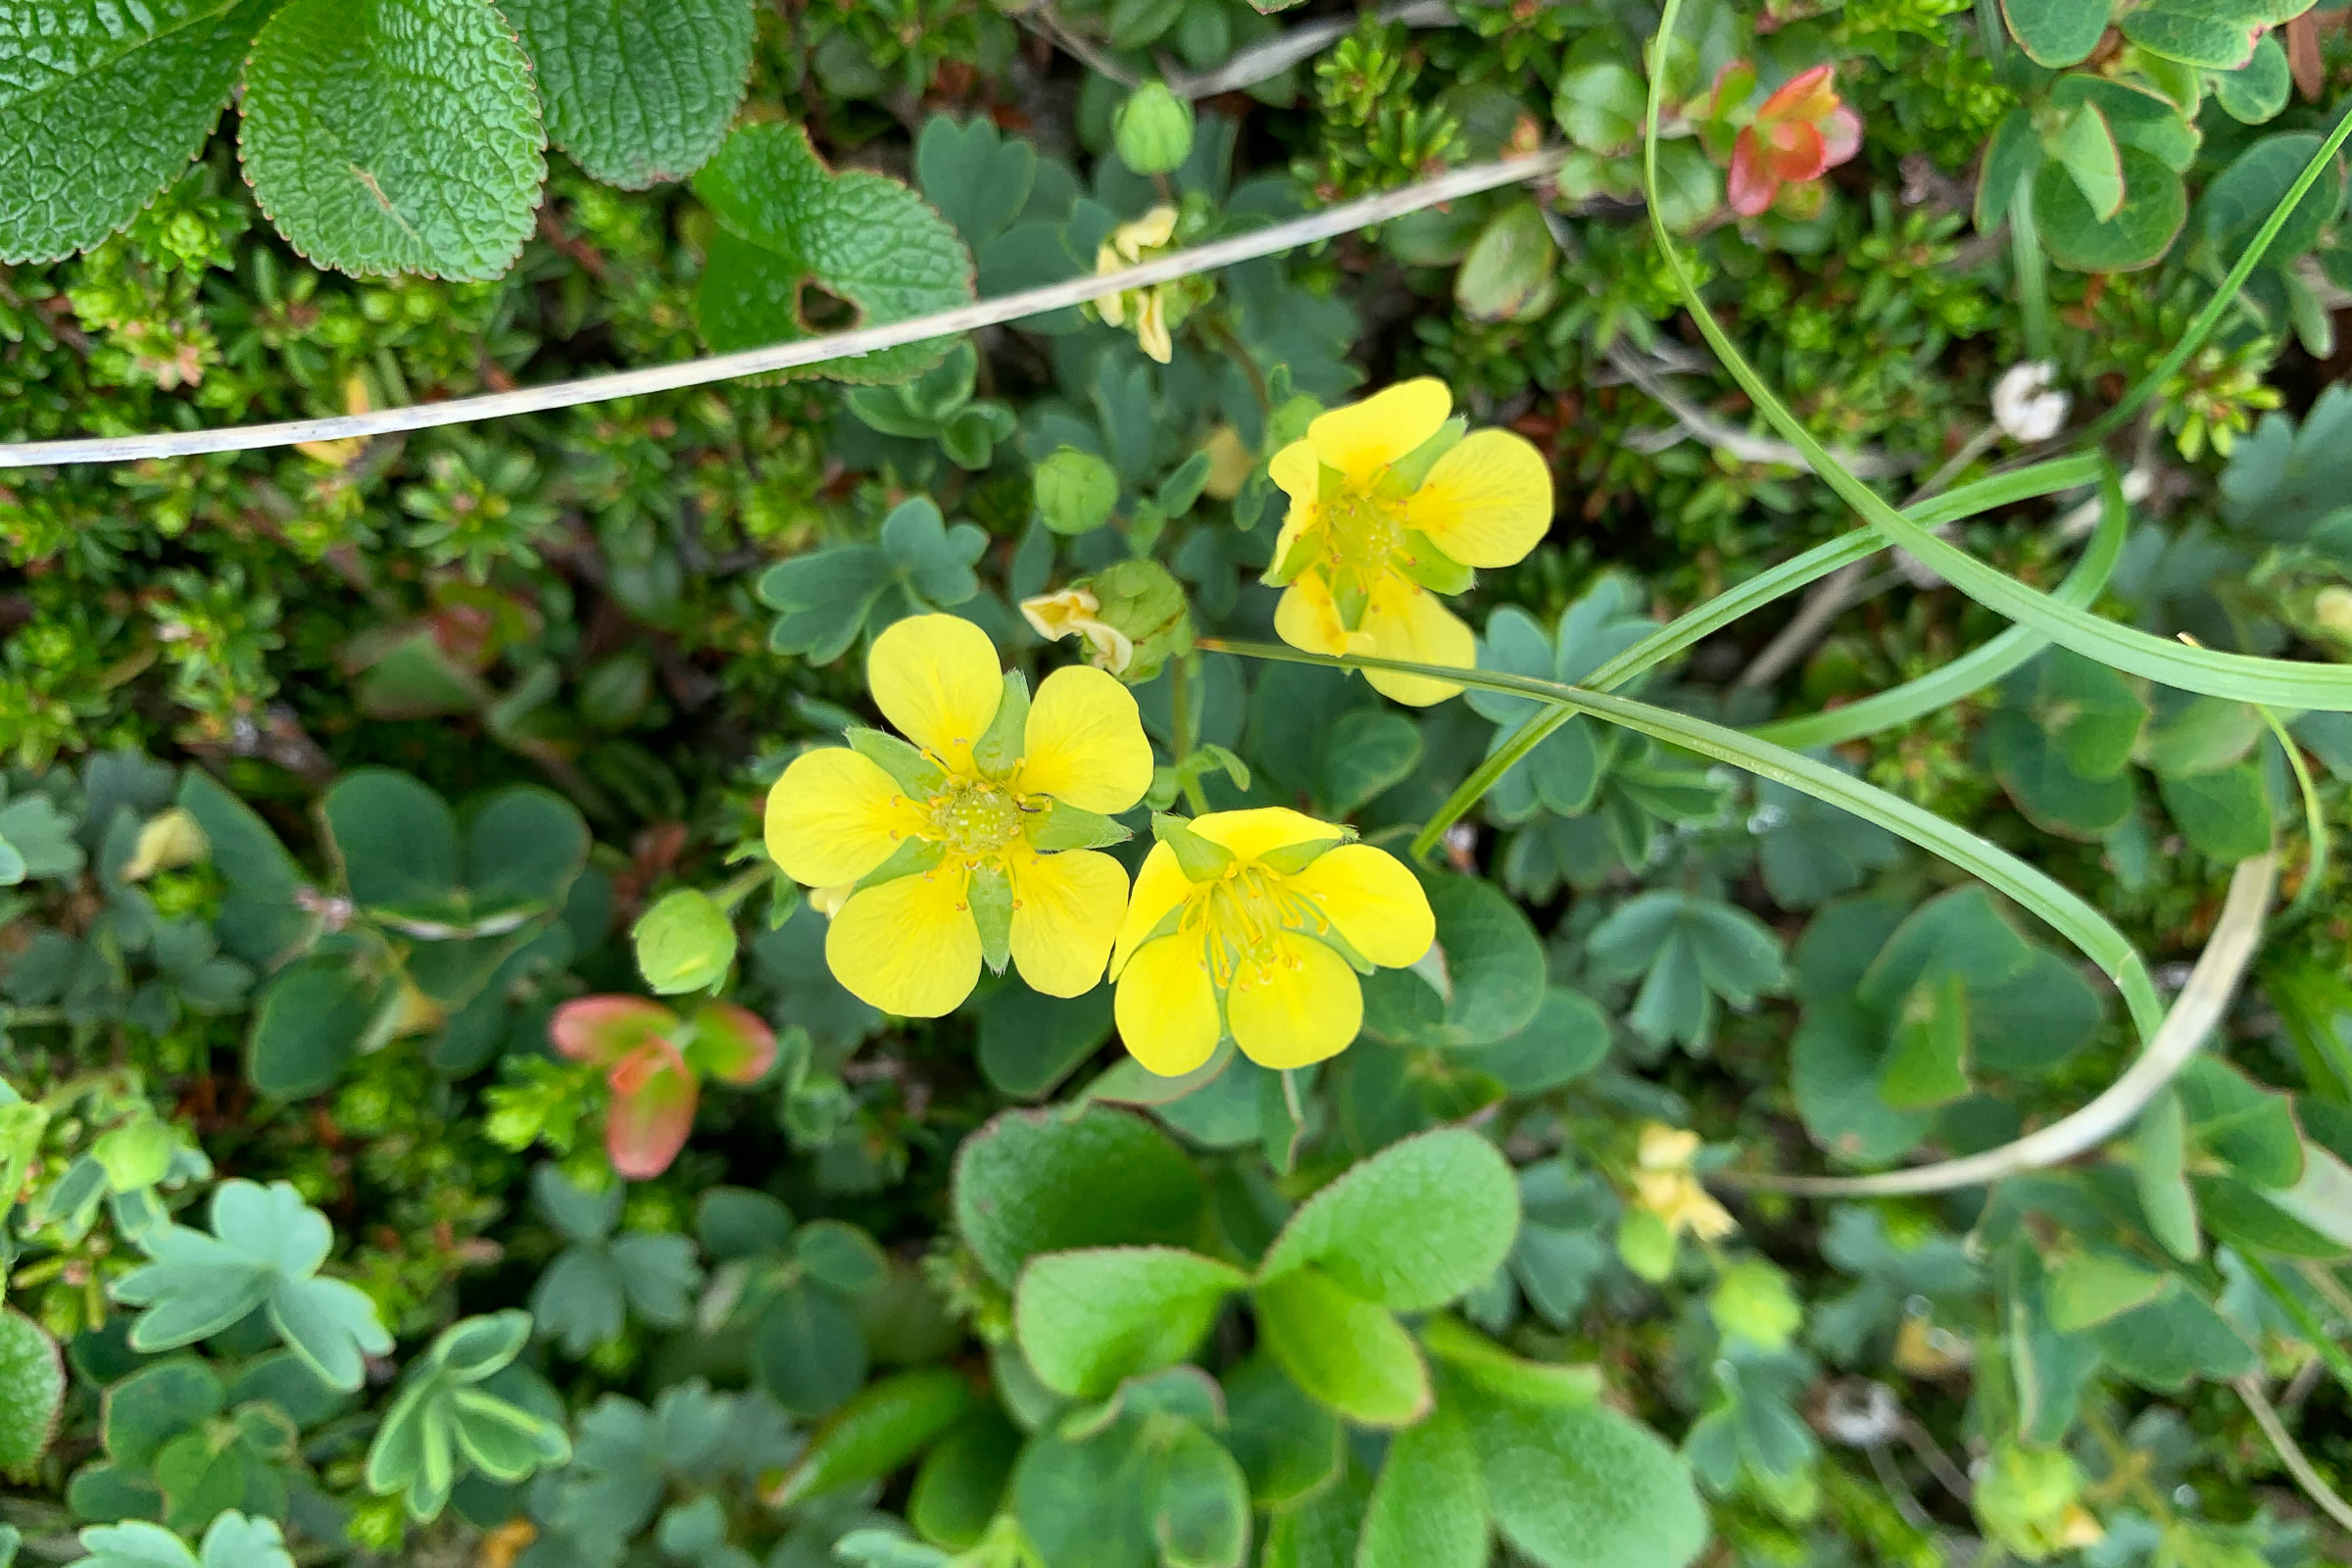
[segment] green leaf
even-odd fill
[[[1158,1472],[1151,1496],[1152,1533],[1163,1568],[1245,1568],[1252,1518],[1247,1483],[1237,1462],[1217,1441],[1196,1424],[1181,1422],[1161,1427]]]
[[[1013,1302],[1013,1330],[1030,1364],[1048,1387],[1076,1397],[1102,1397],[1128,1378],[1173,1365],[1189,1356],[1209,1328],[1227,1296],[1250,1282],[1246,1273],[1224,1262],[1170,1248],[1108,1248],[1044,1254],[1031,1259],[1019,1275]]]
[[[2173,1276],[2144,1267],[2122,1256],[2104,1252],[2084,1252],[2072,1255],[2057,1264],[2048,1277],[2045,1299],[2051,1325],[2063,1332],[2080,1332],[2149,1303],[2174,1283]]]
[[[2264,136],[2245,149],[2209,183],[2198,201],[2197,218],[2203,237],[2221,254],[2234,255],[2285,197],[2301,172],[2319,150],[2324,139],[2315,133],[2295,132]],[[2312,248],[2342,208],[2345,184],[2339,165],[2331,160],[2321,176],[2300,199],[2274,237],[2268,257],[2281,267]]]
[[[1399,1434],[1391,1442],[1361,1527],[1355,1568],[1484,1568],[1489,1560],[1489,1533],[1486,1486],[1466,1424],[1443,1406],[1428,1420]]]
[[[2095,106],[2087,103],[2078,107],[2045,144],[2052,158],[2067,171],[2095,217],[2102,221],[2114,219],[2123,204],[2125,191],[2118,145],[2103,116]]]
[[[209,843],[212,862],[228,882],[230,891],[215,928],[224,951],[256,963],[276,963],[312,933],[316,920],[296,903],[306,881],[296,861],[257,812],[199,768],[187,768],[182,774],[175,803],[197,820]]]
[[[2232,862],[2263,853],[2273,845],[2274,824],[2269,797],[2258,764],[2248,761],[2226,769],[2184,776],[2160,775],[2157,789],[2164,805],[2192,847],[2214,859]]]
[[[1451,1301],[1489,1277],[1507,1255],[1519,1224],[1518,1191],[1507,1162],[1487,1139],[1463,1129],[1440,1129],[1394,1145],[1325,1187],[1294,1213],[1259,1266],[1261,1284],[1311,1264],[1352,1295],[1399,1311],[1426,1311]]]
[[[263,993],[251,1026],[247,1048],[247,1078],[264,1094],[286,1100],[308,1098],[334,1087],[347,1067],[375,1038],[388,996],[380,982],[346,962],[322,957],[304,958],[281,973]]]
[[[55,1341],[33,1321],[14,1311],[0,1310],[0,1473],[26,1476],[46,1451],[54,1437],[66,1387],[65,1371]]]
[[[1886,1103],[1899,1110],[1920,1110],[1944,1105],[1970,1093],[1968,1070],[1969,1012],[1966,993],[1960,974],[1946,970],[1920,980],[1903,1002],[1893,1025],[1892,1046],[1879,1084]]]
[[[2211,0],[2148,0],[2124,12],[2117,24],[2127,39],[2153,54],[2187,65],[2223,72],[2234,71],[2249,63],[2255,40],[2265,24],[2285,21],[2308,6],[2308,0],[2281,8],[2275,17],[2270,6],[2241,7],[2216,4]]]
[[[1486,1478],[1488,1504],[1500,1537],[1514,1549],[1544,1568],[1681,1568],[1695,1558],[1708,1537],[1707,1519],[1684,1463],[1650,1431],[1604,1404],[1519,1405],[1464,1393],[1463,1414]]]
[[[2050,102],[2061,109],[2094,106],[2104,119],[2118,145],[2145,152],[2176,172],[2186,173],[2192,167],[2202,138],[2197,128],[2171,99],[2129,81],[2076,72],[2061,77],[2051,88]]]
[[[1642,78],[1626,63],[1595,53],[1579,60],[1582,51],[1573,51],[1568,67],[1560,74],[1553,103],[1554,118],[1564,132],[1578,147],[1612,158],[1631,150],[1640,139],[1644,93]]]
[[[2259,124],[2269,121],[2284,110],[2292,88],[2291,69],[2276,31],[2262,34],[2248,62],[2236,71],[2219,73],[2210,77],[2215,100],[2228,115],[2244,124]]]
[[[906,1506],[906,1520],[923,1540],[949,1550],[963,1551],[978,1544],[1000,1510],[1022,1444],[1021,1433],[994,1407],[985,1409],[950,1433],[922,1457]]]
[[[837,173],[823,166],[801,127],[771,122],[737,130],[694,180],[694,189],[718,218],[723,232],[711,245],[697,305],[705,339],[721,352],[808,336],[805,298],[810,289],[822,290],[852,306],[859,325],[882,324],[953,309],[973,298],[973,261],[952,225],[908,188],[885,175],[859,171]],[[953,342],[938,340],[825,363],[805,372],[852,382],[889,383],[912,378],[942,362]]]
[[[2289,1188],[2302,1178],[2304,1166],[2304,1142],[2288,1096],[2256,1085],[2238,1070],[2209,1056],[2197,1056],[2175,1080],[2193,1145],[2221,1160],[2238,1178],[2265,1187]]]
[[[269,13],[271,0],[157,0],[131,7],[101,0],[15,0],[0,9],[0,122],[8,126],[9,153],[0,162],[0,263],[50,262],[89,248],[128,222],[200,154],[237,82],[247,46]]]
[[[1121,1244],[1180,1244],[1194,1239],[1206,1196],[1200,1176],[1181,1148],[1144,1117],[1097,1103],[1036,1111],[1006,1111],[964,1142],[956,1153],[953,1198],[956,1225],[991,1276],[1009,1288],[1025,1260],[1035,1253]]]
[[[438,794],[411,775],[382,768],[364,768],[345,774],[328,792],[321,807],[353,901],[364,907],[443,900],[456,888],[460,875],[460,840],[456,816]]]
[[[1387,1309],[1352,1294],[1315,1267],[1296,1268],[1256,1287],[1254,1301],[1260,1343],[1302,1390],[1359,1425],[1388,1428],[1410,1425],[1429,1410],[1432,1396],[1427,1368],[1416,1344]]]
[[[1035,183],[1038,163],[1036,146],[1023,138],[1004,138],[987,115],[978,115],[960,124],[948,116],[936,114],[927,119],[916,140],[915,172],[922,194],[957,228],[967,246],[977,255],[1008,227],[1027,203]]]
[[[804,1416],[819,1416],[840,1406],[863,1385],[868,1363],[867,1347],[855,1314],[837,1293],[806,1283],[784,1287],[754,1323],[749,1349],[754,1377],[785,1409]]]
[[[1637,1033],[1654,1043],[1681,1042],[1702,1050],[1712,1038],[1718,998],[1742,1010],[1782,985],[1784,977],[1779,941],[1757,916],[1724,901],[1659,888],[1629,899],[1589,934],[1586,946],[1594,973],[1605,978],[1643,977],[1628,1021]]]
[[[2151,1231],[2174,1256],[2192,1261],[2201,1250],[2194,1198],[2185,1177],[2187,1124],[2178,1094],[2169,1087],[2150,1102],[2135,1125],[2131,1158],[2135,1190]]]
[[[1442,957],[1443,990],[1436,989],[1420,970],[1380,970],[1365,981],[1365,1028],[1375,1038],[1393,1043],[1460,1048],[1485,1046],[1512,1038],[1527,1026],[1544,1001],[1545,974],[1542,946],[1527,916],[1512,900],[1491,884],[1475,877],[1433,875],[1422,878],[1437,924],[1437,950]]]
[[[1455,303],[1464,315],[1478,321],[1514,320],[1542,312],[1552,300],[1560,254],[1538,203],[1522,200],[1509,205],[1488,221],[1466,255],[1455,278]]]
[[[978,1048],[980,1069],[992,1089],[1009,1098],[1031,1100],[1047,1096],[1109,1038],[1112,1020],[1111,989],[1102,987],[1076,999],[1048,998],[1019,983],[1005,985],[988,996],[979,1005]]]
[[[868,1386],[820,1427],[768,1500],[775,1507],[787,1507],[806,1499],[880,1478],[900,1468],[958,1423],[976,1403],[972,1386],[962,1373],[942,1366],[895,1374]]]
[[[502,8],[531,61],[543,101],[548,134],[586,173],[633,191],[690,175],[716,152],[742,98],[752,59],[755,15],[752,0],[502,0]]]
[[[1228,1416],[1226,1443],[1247,1475],[1253,1502],[1264,1509],[1292,1506],[1338,1479],[1345,1470],[1345,1434],[1341,1423],[1330,1409],[1306,1396],[1269,1354],[1258,1353],[1234,1368],[1223,1380]]]
[[[2074,65],[2087,58],[2106,29],[2110,8],[2109,0],[2002,0],[2001,9],[2009,29],[2027,55],[2037,64],[2052,69]]]
[[[1809,1004],[1790,1045],[1790,1090],[1799,1115],[1811,1136],[1838,1159],[1866,1166],[1885,1163],[1915,1145],[1934,1124],[1931,1114],[1890,1107],[1879,1092],[1878,1077],[1883,1065],[1884,1026],[1882,1019],[1844,999],[1827,999]]]
[[[2159,1293],[2153,1300],[2105,1321],[2089,1332],[2103,1358],[2120,1373],[2142,1386],[2168,1393],[2178,1392],[2196,1379],[2219,1382],[2246,1375],[2257,1368],[2254,1352],[2233,1327],[2192,1289],[2177,1288]]]
[[[1145,1441],[1150,1423],[1130,1417],[1083,1440],[1043,1432],[1024,1447],[1011,1480],[1006,1507],[1041,1561],[1058,1568],[1158,1568],[1159,1554],[1144,1500],[1155,1467],[1153,1448]]]
[[[423,1523],[436,1517],[446,1505],[456,1482],[469,1466],[496,1482],[515,1482],[542,1468],[564,1464],[572,1456],[560,1402],[540,1378],[511,1364],[530,1338],[533,1323],[528,1313],[512,1310],[462,1320],[442,1333],[423,1356],[411,1364],[367,1452],[365,1484],[379,1495],[402,1494],[410,1517]]]
[[[2055,162],[2042,167],[2034,181],[2034,217],[2052,261],[2077,271],[2128,271],[2151,265],[2165,254],[2187,218],[2187,198],[2180,176],[2156,158],[2134,147],[2118,148],[2125,197],[2119,210],[2103,219],[2066,169]]]
[[[406,271],[467,281],[497,278],[515,261],[532,226],[544,173],[543,139],[528,62],[495,10],[480,0],[291,0],[257,36],[246,72],[239,149],[258,203],[297,250],[318,265],[361,275]]]
[[[1507,1350],[1447,1315],[1432,1317],[1423,1325],[1420,1336],[1425,1351],[1449,1375],[1460,1378],[1488,1395],[1515,1403],[1590,1402],[1601,1393],[1598,1371],[1590,1366],[1529,1360]]]

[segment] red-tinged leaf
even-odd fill
[[[1791,78],[1768,97],[1758,111],[1758,122],[1787,122],[1817,124],[1838,107],[1838,101],[1832,82],[1833,67],[1825,64],[1810,69]]]
[[[1741,60],[1726,63],[1719,71],[1713,84],[1711,115],[1720,118],[1743,106],[1752,94],[1756,84],[1756,73],[1752,65]]]
[[[649,1040],[668,1033],[679,1022],[672,1010],[642,998],[612,995],[582,998],[564,1004],[553,1012],[549,1027],[551,1041],[560,1055],[599,1065],[612,1065]]]
[[[676,1157],[691,1130],[698,1099],[698,1083],[681,1054],[665,1040],[656,1036],[613,1065],[608,1079],[612,1092],[607,1128],[608,1151],[615,1171],[626,1178],[645,1181],[661,1174]]]
[[[1769,209],[1782,183],[1768,169],[1753,127],[1740,130],[1735,144],[1728,182],[1728,200],[1734,212],[1743,217],[1756,217]]]
[[[726,1004],[709,1004],[693,1015],[694,1036],[686,1056],[696,1070],[734,1085],[754,1084],[768,1071],[775,1058],[776,1043],[773,1031],[763,1020],[744,1007]]]
[[[1825,146],[1824,169],[1839,166],[1858,154],[1862,131],[1862,122],[1858,115],[1849,108],[1839,105],[1819,126]]]
[[[1809,123],[1788,122],[1767,127],[1761,124],[1757,127],[1762,161],[1776,181],[1801,183],[1818,177],[1827,168],[1827,147],[1822,133]]]

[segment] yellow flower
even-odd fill
[[[1152,780],[1152,760],[1133,697],[1109,674],[1084,665],[1057,669],[1042,680],[1033,701],[1019,673],[1003,673],[988,634],[959,617],[930,613],[898,621],[874,641],[867,676],[877,707],[906,740],[876,730],[851,730],[849,747],[814,750],[794,760],[769,793],[765,825],[767,852],[786,874],[816,890],[857,884],[833,913],[825,953],[835,977],[870,1005],[903,1016],[939,1016],[957,1006],[975,986],[982,961],[1001,973],[1008,958],[1031,987],[1050,996],[1079,996],[1100,981],[1127,893],[1126,872],[1099,848],[1129,836],[1110,816],[1136,805]]]
[[[1132,637],[1099,618],[1102,607],[1095,593],[1083,588],[1070,588],[1055,594],[1040,595],[1020,602],[1019,608],[1026,621],[1041,637],[1053,642],[1073,634],[1082,636],[1092,651],[1093,662],[1114,674],[1125,671],[1136,651]]]
[[[1292,646],[1314,653],[1358,655],[1468,668],[1475,664],[1474,634],[1438,598],[1469,587],[1473,568],[1502,567],[1520,562],[1545,535],[1554,510],[1551,475],[1543,456],[1522,436],[1494,428],[1460,436],[1445,383],[1424,376],[1314,418],[1304,438],[1281,449],[1271,461],[1270,476],[1292,501],[1264,582],[1287,588],[1276,613],[1276,631]],[[1366,671],[1372,686],[1398,702],[1424,707],[1456,694],[1459,686],[1429,678]]]
[[[1636,1205],[1649,1211],[1665,1224],[1670,1235],[1687,1233],[1703,1242],[1712,1242],[1730,1234],[1738,1223],[1703,1188],[1690,1166],[1701,1141],[1695,1132],[1671,1128],[1661,1123],[1649,1122],[1641,1131],[1634,1181]]]
[[[1163,817],[1155,824],[1161,836],[1140,870],[1112,958],[1117,1024],[1126,1047],[1147,1069],[1163,1076],[1178,1076],[1203,1064],[1227,1034],[1250,1058],[1273,1069],[1302,1066],[1335,1055],[1352,1042],[1361,1026],[1362,997],[1356,970],[1411,965],[1427,954],[1435,939],[1434,915],[1419,883],[1396,858],[1352,841],[1349,831],[1279,807],[1206,814],[1189,822]]]
[[[1097,313],[1105,323],[1117,328],[1132,315],[1141,348],[1157,363],[1169,364],[1173,349],[1171,327],[1182,320],[1183,309],[1171,317],[1170,304],[1189,305],[1188,297],[1175,284],[1161,284],[1140,289],[1125,290],[1094,302]],[[1116,227],[1098,251],[1097,275],[1107,275],[1139,263],[1170,243],[1178,219],[1177,209],[1165,205],[1152,209],[1143,218]]]

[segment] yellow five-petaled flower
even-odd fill
[[[1435,937],[1434,915],[1421,885],[1400,861],[1382,850],[1350,841],[1350,831],[1280,807],[1158,820],[1159,840],[1142,865],[1112,957],[1116,1021],[1127,1049],[1152,1073],[1176,1077],[1205,1063],[1228,1033],[1242,1053],[1265,1067],[1295,1068],[1330,1057],[1348,1047],[1362,1024],[1362,996],[1356,970],[1411,965],[1428,954]]]
[[[787,768],[768,796],[765,824],[767,852],[787,874],[815,889],[855,884],[833,917],[825,949],[830,969],[853,994],[888,1013],[925,1017],[944,1015],[969,996],[984,960],[1000,973],[1008,958],[1034,990],[1061,997],[1081,995],[1101,979],[1129,888],[1123,867],[1098,848],[1128,836],[1109,816],[1134,807],[1150,784],[1153,762],[1133,697],[1115,678],[1090,666],[1064,667],[1045,677],[1032,700],[1019,673],[1004,673],[988,634],[960,617],[930,613],[896,622],[874,641],[867,674],[876,705],[906,740],[875,730],[851,730],[851,746],[807,752]]]
[[[1492,428],[1463,435],[1459,421],[1449,421],[1450,396],[1444,382],[1424,376],[1314,418],[1303,438],[1279,450],[1270,463],[1271,479],[1290,497],[1289,512],[1263,581],[1286,588],[1275,618],[1282,639],[1302,650],[1469,668],[1475,665],[1474,634],[1438,598],[1467,588],[1473,568],[1496,568],[1518,563],[1544,538],[1552,516],[1553,491],[1549,467],[1531,442],[1511,432]],[[1426,706],[1454,695],[1460,687],[1433,678],[1367,670],[1372,686],[1400,703]]]

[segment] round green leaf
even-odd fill
[[[689,176],[717,151],[744,91],[752,57],[755,19],[752,0],[503,0],[502,9],[531,60],[544,100],[548,133],[584,171],[600,180],[633,190]]]
[[[2316,133],[2298,132],[2264,136],[2240,154],[2210,182],[2198,203],[2198,218],[2203,234],[2222,256],[2231,259],[2283,199],[2324,139]],[[2328,166],[2275,236],[2265,265],[2284,265],[2311,248],[2343,205],[2344,181],[2339,163]]]
[[[283,1100],[320,1094],[334,1085],[369,1036],[383,1000],[377,981],[347,964],[324,958],[305,958],[281,973],[263,994],[247,1044],[247,1073],[257,1090]]]
[[[1405,1140],[1361,1163],[1316,1194],[1293,1215],[1261,1263],[1260,1278],[1269,1281],[1311,1263],[1349,1293],[1398,1311],[1422,1311],[1447,1303],[1491,1276],[1508,1254],[1520,1218],[1518,1190],[1507,1162],[1485,1137],[1449,1127]]]
[[[531,230],[544,172],[543,136],[528,62],[495,10],[481,0],[293,0],[260,32],[247,68],[240,153],[258,203],[297,250],[318,265],[361,275],[406,271],[456,279],[495,279],[513,264]]]
[[[1173,1365],[1189,1355],[1207,1332],[1226,1297],[1248,1283],[1248,1276],[1228,1263],[1172,1248],[1108,1248],[1045,1254],[1031,1259],[1020,1275],[1014,1298],[1014,1332],[1032,1368],[1049,1388],[1078,1397],[1101,1397],[1130,1377]]]
[[[1604,1404],[1515,1405],[1475,1396],[1464,1399],[1466,1420],[1485,1475],[1489,1504],[1496,1527],[1511,1547],[1544,1568],[1681,1568],[1695,1558],[1708,1537],[1707,1518],[1685,1463],[1652,1432]]]
[[[2106,29],[2110,9],[2109,0],[2002,0],[2001,9],[2010,30],[2026,54],[2038,65],[2050,68],[2068,67],[2087,58]]]
[[[840,1405],[860,1388],[867,1368],[867,1353],[862,1334],[849,1305],[834,1292],[805,1282],[787,1286],[761,1313],[752,1331],[750,1353],[754,1378],[786,1409],[805,1416],[820,1415]]]
[[[1363,1521],[1355,1568],[1485,1568],[1491,1555],[1485,1481],[1466,1426],[1444,1407],[1431,1419],[1401,1433],[1391,1443]]]
[[[964,1143],[957,1153],[953,1183],[956,1226],[989,1273],[1005,1286],[1012,1285],[1023,1261],[1034,1253],[1120,1244],[1184,1243],[1197,1231],[1205,1196],[1200,1175],[1180,1148],[1160,1129],[1139,1116],[1099,1103],[1033,1112],[1005,1112]]]
[[[2187,218],[2186,193],[2180,176],[2159,160],[2135,146],[2118,148],[2126,191],[2122,207],[2112,218],[2101,221],[2073,177],[2060,164],[2045,164],[2034,179],[2035,220],[2051,259],[2061,266],[2084,272],[2128,271],[2151,265],[2165,254]]]

